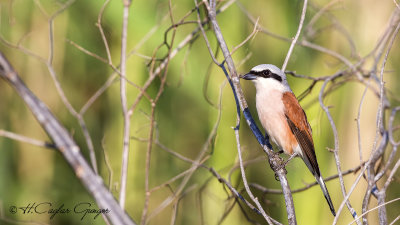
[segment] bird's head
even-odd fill
[[[257,89],[261,88],[263,89],[267,88],[290,89],[287,82],[285,73],[278,68],[277,66],[270,64],[261,64],[252,68],[250,72],[244,75],[240,76],[240,78],[253,81]]]

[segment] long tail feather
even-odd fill
[[[328,204],[333,215],[334,216],[336,216],[336,213],[331,199],[328,191],[322,177],[320,176],[316,176],[316,179],[320,186],[322,190],[326,200]]]
[[[333,215],[336,216],[336,213],[331,199],[328,191],[321,175],[319,169],[318,164],[316,164],[313,168],[313,166],[307,156],[301,153],[300,151],[300,154],[303,160],[310,171],[315,177],[317,182],[318,182],[323,192],[325,198]]]

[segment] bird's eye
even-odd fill
[[[263,73],[262,73],[264,77],[269,77],[270,75],[270,71],[268,70],[264,70]]]

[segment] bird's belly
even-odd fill
[[[256,100],[257,110],[260,122],[270,137],[272,141],[282,149],[285,153],[290,155],[293,154],[293,150],[298,146],[297,141],[294,136],[289,127],[284,113],[284,106],[282,100],[281,101],[282,94],[281,92],[273,90],[263,95],[257,95]]]

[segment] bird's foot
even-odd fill
[[[269,156],[272,158],[269,158],[271,168],[275,173],[275,178],[278,182],[279,180],[279,176],[277,175],[278,171],[282,170],[283,169],[285,174],[287,174],[287,172],[284,166],[284,161],[280,156],[278,152],[275,152],[271,155]]]
[[[296,153],[294,153],[285,161],[284,162],[282,166],[284,167],[295,157],[299,155],[295,152]]]
[[[279,154],[283,153],[282,149],[281,151],[277,152],[274,154],[275,156],[273,160],[272,161],[271,166],[275,173],[275,179],[279,181],[278,177],[276,173],[278,171],[282,169],[283,169],[285,174],[287,174],[286,166],[292,159],[298,155],[297,153],[292,154],[285,162],[281,157],[280,159]]]

